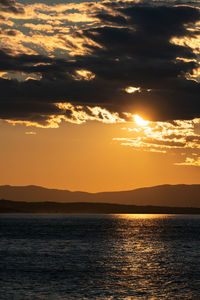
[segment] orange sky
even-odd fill
[[[66,123],[57,129],[32,129],[37,134],[25,134],[25,132],[31,132],[30,128],[20,125],[13,126],[2,122],[1,129],[1,162],[0,184],[21,185],[29,185],[31,184],[54,188],[88,191],[92,192],[101,191],[133,189],[137,187],[156,185],[166,183],[174,184],[181,183],[200,183],[200,167],[173,165],[182,159],[180,155],[174,152],[160,153],[153,153],[140,150],[136,150],[132,147],[122,146],[118,141],[114,141],[113,138],[125,136],[122,124],[105,124],[94,122],[90,122],[80,125]]]

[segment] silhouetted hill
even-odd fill
[[[66,203],[44,202],[19,202],[4,200],[0,200],[0,213],[63,213],[77,213],[79,214],[84,213],[91,214],[89,213],[102,214],[120,214],[125,213],[132,214],[130,213],[139,214],[200,214],[200,208],[175,207],[147,206],[122,205],[120,204],[96,203],[87,203],[83,202],[75,203]]]
[[[184,207],[200,207],[200,185],[163,185],[132,190],[128,191],[110,192],[95,193],[79,192],[73,192],[66,190],[49,189],[36,186],[0,186],[0,199],[9,199],[14,201],[37,202],[62,202],[60,203],[76,202],[109,203],[123,204],[143,206],[151,205],[155,206]]]

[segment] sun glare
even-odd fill
[[[134,118],[134,122],[138,125],[140,126],[144,126],[148,125],[149,122],[148,121],[143,119],[143,118],[138,115],[134,115],[133,118]]]

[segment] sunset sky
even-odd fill
[[[168,183],[172,184],[185,183],[200,183],[200,0],[164,1],[103,1],[37,0],[0,0],[0,132],[1,136],[0,175],[0,185],[38,185],[47,187],[94,192],[100,191],[123,190]]]

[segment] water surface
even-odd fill
[[[200,299],[200,216],[168,215],[0,215],[0,300],[50,299],[54,300],[73,299]]]

